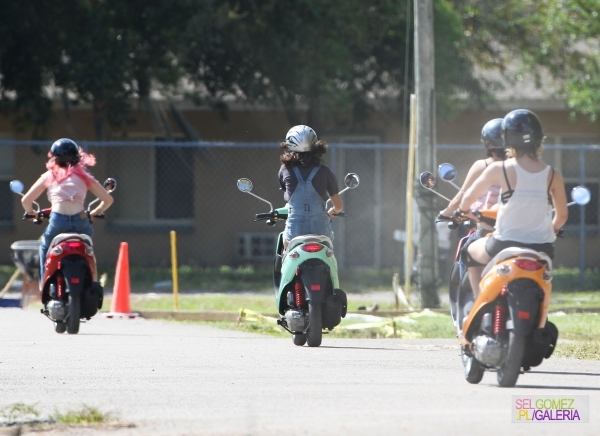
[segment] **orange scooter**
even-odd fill
[[[527,371],[552,355],[558,336],[558,328],[547,320],[552,286],[552,261],[546,254],[525,248],[512,247],[499,252],[484,268],[480,284],[481,292],[475,300],[465,272],[458,278],[451,277],[450,296],[452,316],[460,343],[466,381],[477,385],[482,379],[485,371],[496,372],[498,384],[503,387],[511,387],[515,385],[522,368]],[[495,226],[497,208],[471,212],[478,220]],[[586,187],[575,187],[572,192],[573,204],[585,205],[589,202],[590,194]],[[435,185],[435,179],[431,173],[421,177],[422,185],[431,191]],[[466,255],[467,237],[459,243],[456,260]],[[450,221],[449,226],[455,229],[461,217],[444,218]]]

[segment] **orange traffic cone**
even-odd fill
[[[110,312],[104,315],[109,318],[116,317],[125,317],[134,318],[140,315],[136,313],[131,313],[130,304],[130,281],[128,255],[128,243],[122,241],[120,248],[116,271],[114,284],[113,295]]]

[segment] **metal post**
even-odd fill
[[[404,271],[405,275],[405,291],[408,302],[411,302],[411,280],[413,261],[413,220],[414,190],[415,143],[416,139],[416,96],[411,93],[410,100],[410,126],[409,145],[407,165],[407,185],[406,208],[405,245]]]
[[[383,206],[383,170],[382,155],[383,151],[379,148],[374,149],[375,157],[375,161],[374,188],[375,192],[374,229],[374,268],[379,269],[382,265],[382,228]]]
[[[579,206],[580,216],[579,231],[580,235],[580,252],[579,256],[580,282],[580,287],[583,291],[585,287],[585,264],[586,266],[585,257],[585,205]],[[585,184],[585,177],[586,173],[585,168],[585,150],[582,145],[579,150],[580,179],[580,183],[583,187]]]
[[[435,145],[435,110],[434,51],[433,0],[415,0],[414,6],[415,18],[415,91],[417,98],[417,127],[416,174],[426,171],[434,171],[436,166]],[[435,199],[430,193],[424,193],[420,186],[416,185],[417,203],[419,207],[419,252],[418,261],[422,303],[422,307],[439,307],[439,297],[437,291],[437,233],[434,221],[435,217]]]

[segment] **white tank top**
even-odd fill
[[[505,205],[500,201],[496,225],[493,235],[497,240],[536,244],[551,243],[555,241],[556,237],[552,222],[552,207],[548,201],[548,175],[551,167],[549,166],[537,173],[531,173],[525,170],[515,161],[517,181],[512,195]]]

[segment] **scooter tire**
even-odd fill
[[[66,325],[68,334],[76,334],[79,332],[80,320],[80,295],[73,295],[69,294],[69,299],[68,297],[69,305],[69,311],[67,320]]]
[[[497,379],[500,387],[514,387],[519,376],[525,348],[525,336],[521,334],[518,334],[513,331],[510,331],[509,336],[509,344],[507,356],[504,362],[497,370]]]
[[[317,347],[321,345],[322,339],[322,308],[321,304],[314,304],[311,302],[309,302],[309,327],[306,334],[308,346],[311,347]]]
[[[61,334],[65,332],[66,330],[66,326],[65,322],[61,321],[55,321],[54,324],[55,332],[59,334]]]
[[[293,334],[292,337],[294,345],[301,346],[305,345],[307,341],[307,337],[306,334]]]
[[[464,371],[465,379],[471,384],[476,384],[480,383],[484,375],[485,369],[474,357],[470,357],[465,354],[464,351],[461,351],[461,355],[464,367]]]

